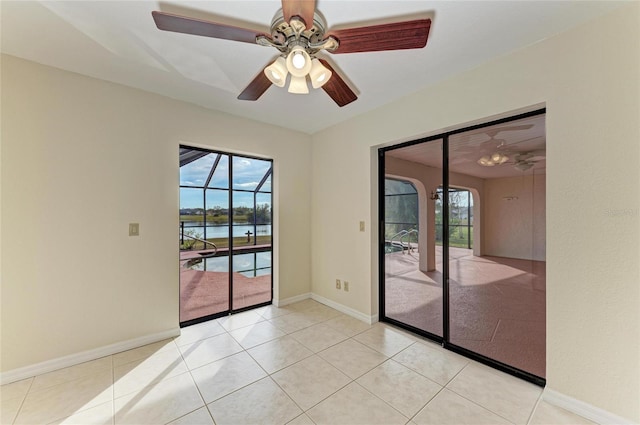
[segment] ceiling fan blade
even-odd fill
[[[282,0],[282,8],[285,21],[288,23],[293,16],[298,16],[304,20],[307,29],[311,28],[313,24],[313,19],[315,11],[315,0]]]
[[[479,134],[484,134],[488,135],[492,139],[502,132],[516,131],[527,130],[533,127],[533,124],[526,124],[524,125],[517,125],[511,126],[497,127],[491,128]]]
[[[207,21],[167,13],[153,10],[152,15],[158,29],[168,31],[209,37],[250,43],[255,44],[257,36],[265,34],[248,29]]]
[[[348,53],[422,48],[426,45],[431,23],[431,19],[421,19],[417,20],[386,24],[336,30],[331,31],[328,35],[333,36],[339,40],[339,47],[331,53]]]
[[[327,94],[335,101],[338,106],[342,107],[356,100],[357,98],[356,94],[352,91],[346,83],[338,73],[326,60],[319,58],[319,61],[332,72],[332,76],[322,87]]]
[[[260,72],[238,96],[237,99],[242,100],[254,101],[261,97],[264,92],[273,84],[266,76],[262,69]]]

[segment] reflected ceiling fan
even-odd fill
[[[482,153],[488,153],[481,156],[476,162],[480,165],[487,167],[504,164],[510,159],[508,155],[513,155],[519,152],[512,152],[512,146],[519,143],[526,142],[530,140],[524,140],[507,145],[506,140],[496,138],[497,135],[503,132],[523,131],[532,128],[534,124],[527,124],[523,125],[517,125],[492,128],[480,134],[486,134],[490,139],[481,143],[479,147],[478,151]]]
[[[156,11],[152,12],[153,18],[158,28],[162,30],[256,44],[277,49],[279,54],[276,60],[264,68],[239,95],[237,99],[255,101],[273,84],[283,88],[289,75],[289,93],[304,94],[308,93],[307,76],[314,89],[321,88],[341,107],[357,100],[356,95],[326,59],[317,56],[324,51],[335,54],[423,48],[426,44],[431,24],[431,19],[419,19],[400,22],[340,29],[326,32],[326,23],[320,14],[315,11],[315,0],[282,0],[282,8],[275,15],[268,34],[221,23],[207,21]]]
[[[515,153],[513,156],[513,162],[507,162],[513,165],[514,168],[520,171],[526,171],[533,167],[536,163],[545,159],[545,153],[544,149],[539,151],[534,151]]]
[[[533,167],[536,163],[545,159],[546,153],[545,149],[525,150],[519,151],[514,149],[515,145],[537,139],[533,138],[506,145],[503,140],[497,147],[495,151],[489,155],[484,155],[477,160],[477,164],[487,167],[491,167],[497,165],[509,164],[519,171],[526,171]]]

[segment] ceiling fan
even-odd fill
[[[544,150],[540,151],[535,151],[515,153],[514,158],[513,156],[514,161],[509,163],[516,169],[523,172],[528,170],[533,167],[536,163],[545,159],[545,151]]]
[[[320,14],[315,10],[315,0],[282,0],[282,8],[276,13],[268,34],[226,24],[196,19],[153,10],[152,15],[157,27],[162,30],[256,44],[277,49],[279,54],[276,60],[264,68],[239,95],[237,99],[255,101],[273,84],[283,88],[290,73],[288,92],[300,94],[308,93],[307,76],[310,80],[313,88],[321,88],[341,107],[356,100],[357,96],[327,60],[317,55],[324,51],[335,54],[423,48],[426,44],[431,24],[431,19],[419,19],[407,21],[334,30],[326,32],[326,23]]]
[[[520,131],[527,130],[533,127],[531,123],[524,125],[518,125],[494,128],[488,130],[483,133],[489,137],[489,140],[481,143],[478,150],[481,154],[484,153],[476,162],[480,165],[487,167],[504,164],[510,159],[509,157],[520,153],[512,150],[514,145],[521,143],[530,141],[528,140],[522,140],[518,142],[507,144],[506,140],[495,138],[499,133],[506,132]]]

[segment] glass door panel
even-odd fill
[[[237,191],[233,190],[233,195],[233,246],[235,251],[244,247],[250,246],[255,244],[255,230],[253,225],[254,209],[253,205],[254,201],[254,194],[251,192]]]
[[[228,245],[228,191],[206,189],[207,185],[220,162],[220,155],[196,150],[181,148],[180,189],[180,323],[190,323],[204,317],[211,317],[229,310],[229,292],[228,287],[229,273],[228,258],[215,256],[221,254],[218,249]],[[190,163],[186,161],[198,157]]]
[[[454,135],[449,138],[449,287],[450,343],[538,377],[545,378],[545,176],[544,171],[545,137],[530,137],[536,125],[544,130],[544,114],[519,120],[485,127]]]
[[[443,336],[442,302],[442,244],[438,240],[438,221],[441,216],[438,207],[438,188],[442,187],[442,140],[438,139],[385,152],[384,229],[385,250],[384,259],[384,314],[386,318],[438,337]]]
[[[272,224],[271,193],[256,193],[256,212],[255,225],[256,245],[271,245],[272,241],[271,222]]]
[[[229,190],[229,159],[228,155],[223,154],[219,154],[220,157],[211,177],[209,181],[208,188],[215,188]]]
[[[233,156],[232,168],[232,194],[233,210],[232,233],[233,237],[232,262],[233,266],[232,281],[232,298],[233,310],[242,309],[270,302],[272,298],[271,248],[271,206],[272,202],[271,183],[272,162],[253,158]]]
[[[240,309],[255,305],[271,301],[271,251],[265,252],[254,252],[234,255],[233,260],[234,273],[233,290],[233,297],[234,309]]]

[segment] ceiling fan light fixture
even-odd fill
[[[302,53],[298,51],[293,54],[292,59],[292,65],[297,69],[302,69],[305,67],[306,61],[305,57]]]
[[[286,78],[288,73],[285,59],[282,57],[278,57],[273,63],[265,68],[264,72],[267,78],[275,85],[279,87],[284,87],[286,82]]]
[[[499,152],[496,152],[492,154],[491,159],[495,164],[502,164],[508,160],[508,157],[505,155]]]
[[[317,89],[323,86],[332,76],[332,72],[328,69],[315,57],[312,61],[312,66],[309,74],[313,88]]]
[[[289,72],[292,76],[299,77],[304,77],[308,74],[311,69],[312,65],[310,56],[303,47],[299,46],[294,46],[291,50],[287,57],[286,62],[286,67]]]
[[[299,94],[308,94],[309,92],[305,76],[297,77],[299,76],[292,75],[290,81],[288,89],[288,93]]]
[[[495,164],[495,162],[490,157],[485,155],[479,159],[478,159],[477,163],[483,166],[488,166],[486,167],[494,166]]]

